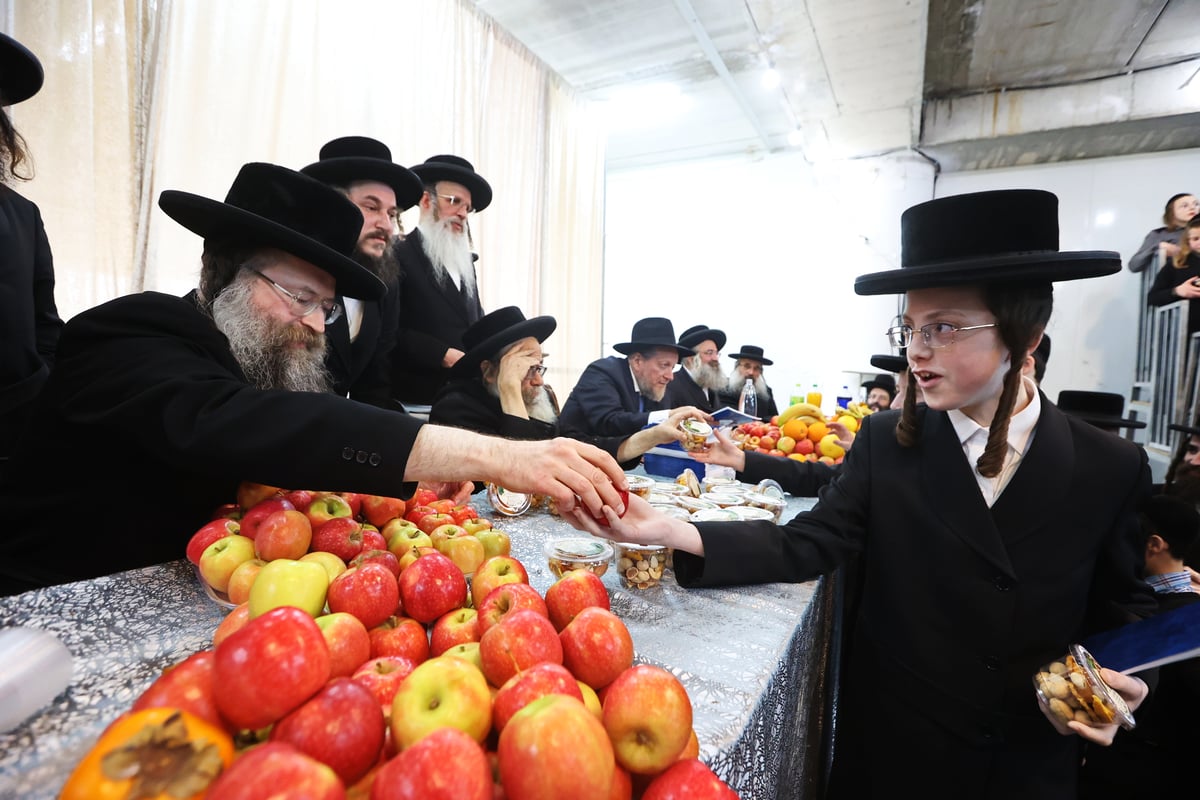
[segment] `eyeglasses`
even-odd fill
[[[544,376],[547,370],[547,367],[543,365],[533,365],[528,369],[526,376],[527,379],[531,379],[536,376],[539,377]]]
[[[453,210],[463,209],[466,214],[472,214],[474,209],[470,202],[463,198],[455,195],[447,195],[435,193],[435,197],[439,198],[446,201],[448,206]]]
[[[714,348],[706,349],[705,350],[697,351],[697,355],[705,357],[712,357],[720,355],[720,351]]]
[[[960,332],[996,327],[998,323],[992,323],[968,326],[957,326],[944,322],[933,322],[916,329],[908,325],[895,326],[888,329],[885,333],[894,347],[905,348],[910,345],[917,330],[921,333],[925,345],[931,348],[943,348],[954,344],[956,340],[956,335]]]
[[[268,283],[282,296],[289,301],[289,311],[298,318],[302,318],[311,314],[319,308],[323,311],[324,322],[327,326],[341,317],[342,307],[335,301],[331,299],[324,299],[303,291],[297,294],[291,292],[264,274],[256,270],[249,270]]]

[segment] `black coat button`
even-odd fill
[[[368,459],[368,463],[372,466],[377,466],[382,462],[382,457],[377,453],[372,453]]]
[[[345,447],[342,452],[342,458],[345,460],[352,460],[355,455],[355,449],[351,447]]]
[[[1006,575],[998,575],[993,579],[993,583],[997,591],[1006,592],[1012,589],[1012,582]]]

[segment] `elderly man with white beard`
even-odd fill
[[[557,405],[543,381],[545,353],[541,345],[556,329],[556,320],[549,315],[527,319],[517,306],[509,306],[487,314],[464,333],[466,352],[452,370],[451,380],[440,390],[430,412],[430,421],[435,424],[460,427],[513,439],[540,440],[566,434],[603,448],[619,462],[623,469],[632,469],[645,451],[655,446],[685,439],[679,423],[688,417],[712,421],[701,409],[689,406],[672,409],[659,424],[622,436],[593,436],[559,430]]]
[[[437,155],[412,168],[426,188],[419,202],[420,216],[417,228],[397,245],[396,253],[400,268],[397,344],[393,351],[391,379],[393,397],[408,407],[431,405],[439,388],[450,378],[450,369],[464,355],[463,332],[483,315],[479,295],[468,223],[469,215],[484,210],[492,200],[492,188],[467,160],[453,155]]]
[[[720,351],[725,346],[726,336],[724,332],[704,325],[697,325],[684,331],[679,337],[678,344],[683,347],[692,349],[693,354],[682,359],[680,368],[668,385],[663,403],[670,408],[688,405],[700,408],[710,413],[718,409],[719,392],[726,387],[727,381],[720,367]]]
[[[757,409],[756,416],[766,421],[779,413],[771,389],[767,384],[763,376],[763,367],[771,365],[773,361],[765,357],[763,348],[752,345],[743,345],[739,352],[729,355],[735,359],[735,364],[728,377],[725,389],[720,395],[722,405],[737,408],[745,382],[748,378],[752,380],[757,397]]]

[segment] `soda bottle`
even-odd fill
[[[757,397],[752,379],[747,378],[745,382],[740,396],[739,409],[742,413],[752,416],[757,417]]]

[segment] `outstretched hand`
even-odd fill
[[[739,472],[744,470],[746,457],[744,452],[729,436],[727,431],[722,428],[715,428],[714,433],[717,440],[715,444],[710,444],[706,450],[691,452],[692,457],[697,461],[708,464],[730,467]]]

